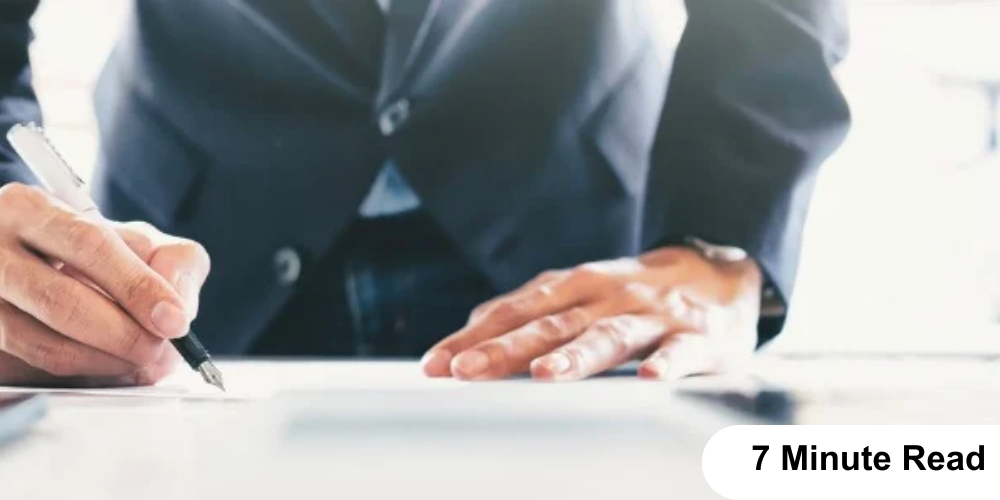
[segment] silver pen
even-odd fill
[[[41,128],[33,123],[15,125],[9,130],[7,137],[11,145],[32,171],[44,187],[54,196],[84,216],[96,221],[105,221],[95,203],[88,193],[85,183],[73,170],[47,137]],[[199,372],[206,382],[224,391],[224,385],[221,373],[213,363],[208,352],[194,334],[189,331],[187,335],[170,341],[191,368]]]

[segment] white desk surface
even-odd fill
[[[264,444],[292,435],[275,424],[276,400],[242,402],[52,394],[49,415],[26,437],[0,449],[0,498],[16,500],[51,499],[87,499],[296,498],[427,498],[537,498],[555,495],[564,498],[620,498],[641,494],[659,497],[714,498],[700,474],[700,449],[696,447],[677,454],[664,453],[670,442],[687,440],[688,433],[644,441],[641,419],[624,418],[614,432],[558,429],[550,437],[543,431],[529,438],[507,429],[492,437],[394,427],[384,439],[360,439],[342,435],[328,438],[306,432],[292,452],[265,450]],[[800,356],[763,356],[746,375],[685,380],[675,388],[685,391],[708,392],[729,390],[747,394],[764,386],[783,385],[797,390],[796,399],[808,403],[796,411],[799,423],[998,423],[990,406],[1000,391],[1000,365],[991,357],[824,357]],[[219,364],[229,380],[250,382],[278,392],[321,389],[392,390],[429,395],[434,388],[453,389],[461,383],[422,381],[415,363],[307,362],[230,362]],[[675,387],[621,376],[574,384],[563,394],[580,394],[591,406],[632,396],[669,398]],[[536,390],[563,390],[558,386],[520,380],[482,386],[484,391],[513,386],[537,398]],[[898,402],[900,411],[887,410],[886,401]],[[479,390],[462,384],[461,390]],[[624,432],[620,440],[610,435]]]

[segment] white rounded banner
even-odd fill
[[[702,465],[706,480],[717,493],[729,499],[750,500],[878,498],[938,499],[943,498],[1000,498],[1000,426],[734,426],[721,430],[712,437],[703,452]]]

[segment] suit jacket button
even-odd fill
[[[276,252],[274,256],[274,261],[275,271],[278,283],[285,286],[294,284],[299,278],[301,273],[302,263],[300,255],[295,249],[288,247],[283,247]]]
[[[378,123],[381,133],[385,136],[389,136],[396,132],[408,119],[410,115],[410,102],[404,98],[394,102],[386,108],[379,116]]]

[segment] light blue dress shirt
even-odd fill
[[[390,160],[386,162],[359,209],[359,216],[366,218],[372,218],[403,213],[417,209],[420,205],[420,200],[401,174]]]

